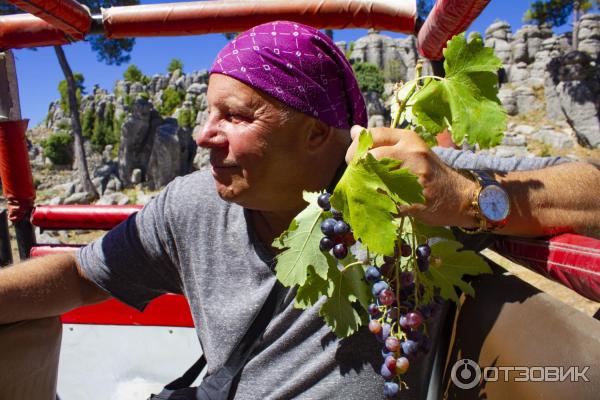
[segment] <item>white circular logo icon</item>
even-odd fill
[[[461,359],[456,362],[453,366],[451,370],[451,379],[454,384],[458,387],[462,389],[469,389],[473,388],[479,384],[481,377],[481,370],[477,363],[470,359]]]

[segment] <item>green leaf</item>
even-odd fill
[[[364,272],[361,265],[357,264],[351,266],[341,272],[337,266],[330,266],[328,274],[330,283],[332,284],[333,288],[329,297],[322,306],[319,313],[324,319],[338,337],[346,337],[357,331],[366,320],[366,313],[360,313],[352,303],[358,302],[366,309],[370,300],[370,296],[369,285],[363,280]]]
[[[422,187],[418,181],[418,178],[414,175],[406,168],[400,168],[403,161],[387,158],[383,158],[379,160],[375,159],[371,154],[367,154],[364,161],[364,167],[370,172],[376,175],[385,186],[386,193],[387,191],[395,201],[401,204],[405,204],[424,203],[425,199],[422,191]]]
[[[364,128],[359,135],[359,139],[357,148],[351,164],[355,164],[359,162],[365,155],[372,146],[373,144],[373,140],[371,134]]]
[[[422,223],[417,220],[414,221],[417,231],[419,235],[423,235],[429,238],[441,238],[453,241],[457,240],[452,232],[449,228],[436,226],[432,226],[426,225]]]
[[[507,121],[506,113],[497,97],[498,87],[497,71],[502,65],[491,48],[484,47],[481,39],[478,35],[467,43],[463,33],[452,38],[444,52],[446,77],[440,80],[428,79],[423,86],[410,100],[412,120],[411,124],[423,126],[430,134],[436,134],[447,128],[451,131],[454,142],[460,144],[467,140],[470,145],[478,144],[483,148],[494,146],[500,143]]]
[[[460,242],[444,240],[437,243],[431,246],[432,256],[436,256],[441,258],[441,265],[437,266],[431,265],[427,273],[420,275],[423,280],[432,285],[440,288],[440,294],[443,298],[452,300],[458,302],[458,297],[455,291],[455,286],[459,288],[468,295],[474,296],[474,290],[470,284],[462,280],[463,275],[477,275],[485,273],[492,273],[491,269],[481,256],[472,251],[458,251],[462,246]]]
[[[322,278],[315,272],[313,266],[308,266],[308,277],[304,285],[299,287],[296,294],[294,306],[300,309],[306,309],[316,304],[322,297],[332,293],[333,291],[333,286],[330,281]]]
[[[392,221],[397,212],[395,201],[402,204],[423,202],[422,189],[416,177],[407,170],[400,168],[401,161],[389,159],[376,160],[369,152],[361,159],[354,159],[340,180],[330,201],[332,205],[344,215],[344,219],[349,223],[353,230],[355,238],[360,239],[370,251],[386,255],[393,255],[394,246],[397,230]]]
[[[292,222],[287,230],[273,242],[273,247],[286,250],[277,255],[276,275],[279,281],[285,286],[304,285],[308,274],[308,267],[312,266],[316,274],[326,279],[329,266],[325,254],[319,251],[319,243],[322,237],[320,225],[323,219],[322,211],[318,206],[316,200],[319,194],[304,192],[304,198],[309,204]]]

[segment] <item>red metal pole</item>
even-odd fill
[[[102,16],[105,36],[112,38],[155,36],[176,36],[243,31],[258,24],[270,21],[288,19],[320,28],[369,28],[414,34],[416,18],[416,5],[414,0],[313,0],[297,1],[263,0],[256,2],[237,0],[217,0],[182,3],[152,4],[148,5],[115,7],[103,10]],[[0,18],[0,48],[22,48],[64,44],[80,38],[74,35],[65,35],[53,25],[30,15],[13,15]],[[90,33],[89,29],[82,33]],[[41,4],[42,0],[35,1]]]
[[[139,205],[115,206],[113,205],[59,205],[55,206],[39,206],[35,208],[31,220],[34,225],[44,229],[96,229],[107,230],[111,229],[126,219],[133,213],[138,211],[143,207]]]
[[[443,50],[446,46],[447,41],[457,34],[465,31],[468,27],[484,9],[491,0],[437,0],[432,10],[418,33],[418,50],[420,55],[431,60],[439,60],[443,58]]]
[[[7,0],[11,3],[23,10],[44,20],[73,38],[77,40],[82,40],[87,33],[89,32],[92,20],[89,10],[74,0]]]

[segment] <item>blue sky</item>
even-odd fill
[[[185,37],[138,38],[129,63],[134,63],[147,75],[165,72],[169,62],[173,57],[183,60],[185,72],[209,67],[220,48],[225,45],[226,39],[221,33],[208,35]],[[30,127],[42,122],[46,115],[49,103],[58,97],[57,84],[63,77],[52,46],[33,51],[25,49],[15,50],[23,118],[30,118]],[[88,43],[81,42],[63,47],[74,72],[83,73],[88,91],[96,84],[111,91],[116,80],[121,78],[128,64],[117,66],[108,66],[96,60],[96,55],[92,52]],[[521,19],[530,2],[522,0],[493,0],[468,30],[482,31],[497,19],[505,20],[510,23],[514,31],[522,25]],[[334,30],[334,40],[353,41],[366,33],[365,29]],[[396,38],[404,35],[387,32],[382,32]],[[567,25],[559,31],[570,30]],[[141,1],[145,4],[158,1]]]

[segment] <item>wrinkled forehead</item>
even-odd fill
[[[277,110],[285,108],[285,105],[276,99],[260,90],[253,87],[232,77],[217,73],[212,73],[209,78],[207,96],[207,100],[210,106],[221,106],[245,108],[255,110],[261,108]]]

